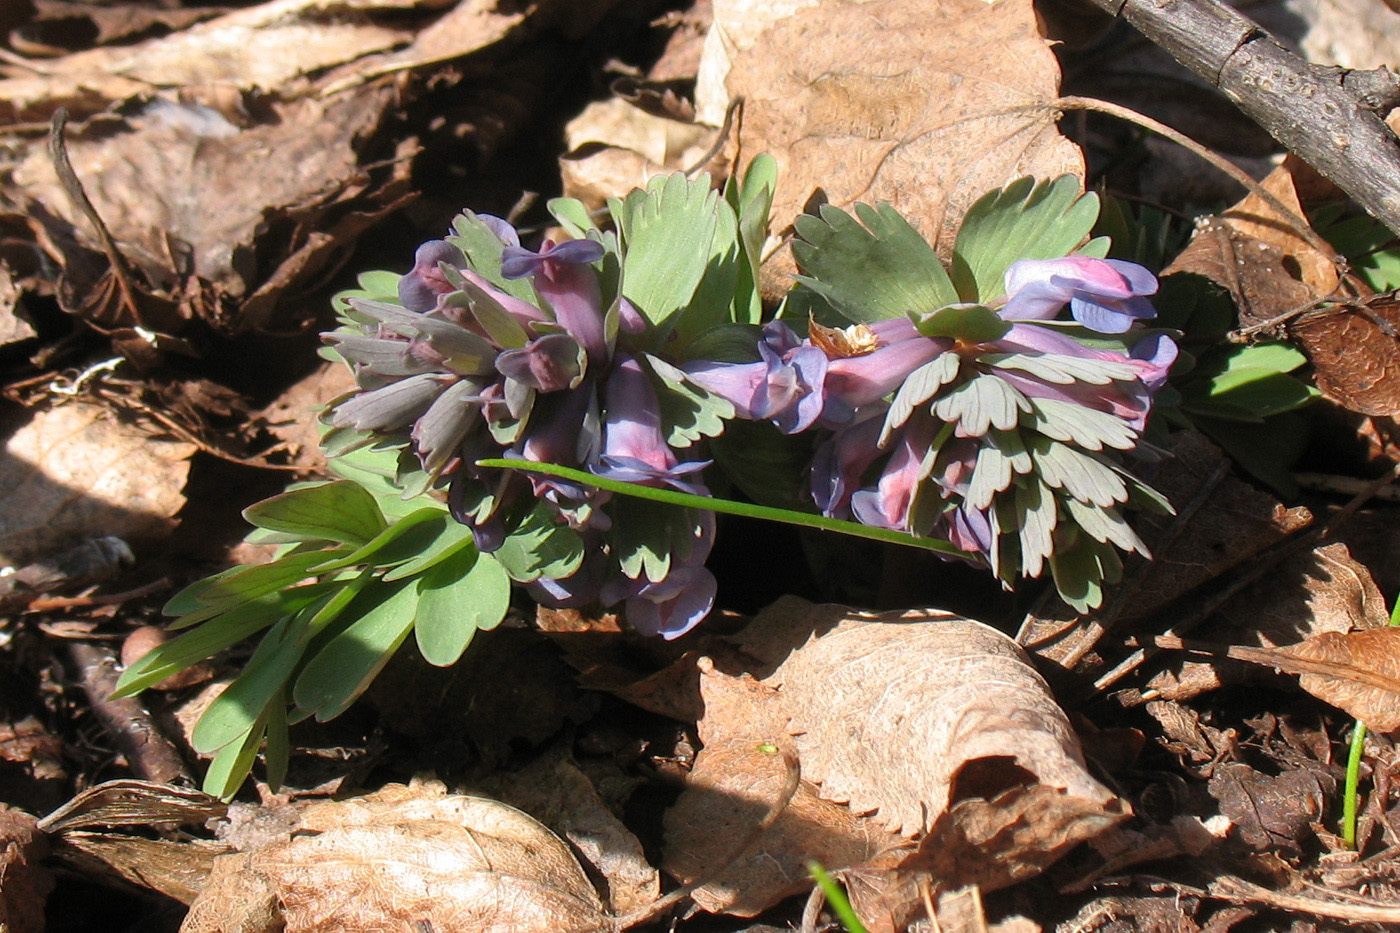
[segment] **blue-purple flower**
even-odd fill
[[[419,247],[413,267],[398,283],[399,302],[351,300],[351,325],[327,338],[353,366],[361,389],[335,406],[328,419],[332,427],[405,437],[428,477],[447,488],[452,514],[471,527],[480,551],[496,552],[526,515],[543,505],[551,512],[555,535],[572,535],[587,555],[558,577],[522,576],[538,599],[552,605],[622,602],[636,629],[672,639],[689,630],[710,612],[716,585],[704,564],[713,543],[714,525],[711,513],[652,506],[644,509],[588,486],[541,474],[484,469],[476,461],[493,457],[559,464],[638,484],[671,487],[706,495],[699,473],[709,462],[681,458],[663,421],[653,368],[662,364],[616,343],[644,330],[644,321],[621,295],[605,300],[595,265],[606,253],[602,242],[580,239],[525,249],[512,226],[495,217],[472,218],[501,243],[498,269],[475,267],[456,242],[439,240]],[[527,291],[509,283],[528,280]]]
[[[815,453],[810,479],[812,500],[825,515],[946,539],[990,564],[1006,582],[1056,569],[1069,553],[1089,551],[1110,578],[1118,559],[1112,548],[1147,550],[1119,515],[1124,506],[1159,502],[1117,459],[1136,449],[1153,400],[1176,356],[1176,345],[1165,333],[1131,333],[1155,313],[1145,297],[1156,292],[1156,278],[1136,264],[1074,256],[1057,260],[1016,262],[1005,273],[1006,296],[992,306],[953,305],[940,309],[911,309],[909,316],[838,328],[810,324],[808,338],[800,343],[783,325],[768,325],[756,364],[691,363],[686,369],[712,390],[728,394],[743,417],[768,420],[789,433],[814,424],[833,430]],[[1097,333],[1096,346],[1077,338],[1082,329]]]

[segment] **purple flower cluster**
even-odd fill
[[[989,562],[1004,581],[1041,574],[1047,560],[1083,539],[1145,553],[1145,548],[1117,512],[1143,489],[1112,456],[1136,447],[1156,390],[1163,385],[1177,352],[1173,341],[1159,332],[1133,339],[1130,332],[1155,314],[1146,297],[1156,292],[1156,279],[1136,263],[1072,256],[1053,260],[1023,260],[1009,267],[1005,277],[1006,295],[998,307],[958,306],[840,329],[811,324],[805,340],[780,321],[766,325],[755,363],[694,362],[684,367],[694,381],[730,399],[741,417],[769,421],[788,434],[816,425],[832,431],[816,452],[811,472],[811,497],[824,515],[946,539]],[[1098,335],[1120,335],[1122,350],[1098,347],[1077,338],[1086,330]],[[1057,320],[1067,306],[1073,321]]]
[[[714,538],[711,513],[653,507],[644,515],[603,491],[539,474],[483,469],[475,461],[494,457],[564,465],[635,483],[707,494],[696,475],[707,463],[682,460],[667,441],[652,365],[660,365],[618,343],[645,326],[635,309],[620,295],[606,302],[595,265],[606,253],[602,243],[581,239],[526,250],[513,227],[496,217],[470,217],[501,241],[499,275],[483,275],[453,241],[434,240],[418,248],[413,269],[398,282],[398,302],[352,299],[348,325],[327,338],[353,366],[360,390],[336,404],[328,420],[333,427],[384,435],[405,435],[424,472],[446,487],[452,513],[471,528],[479,550],[494,553],[518,527],[523,515],[545,503],[559,533],[573,533],[584,544],[584,557],[566,577],[525,579],[538,599],[552,605],[623,604],[629,623],[644,633],[676,638],[697,624],[712,608],[716,582],[704,565]],[[528,280],[533,285],[533,302],[508,286],[512,280]]]

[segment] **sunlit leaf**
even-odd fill
[[[873,207],[862,204],[855,207],[859,220],[834,206],[824,205],[817,216],[803,214],[794,221],[799,239],[792,243],[793,252],[802,274],[797,281],[820,296],[849,321],[860,323],[895,318],[918,312],[929,312],[958,301],[958,296],[935,251],[891,205],[882,204]]]
[[[609,205],[619,230],[626,256],[623,294],[651,324],[661,324],[689,305],[715,252],[714,245],[720,201],[718,193],[711,189],[708,174],[689,181],[681,172],[651,179],[645,190],[634,190],[623,200],[611,199]]]
[[[416,586],[409,582],[393,585],[375,584],[367,588],[351,606],[355,620],[333,637],[308,661],[296,679],[292,695],[296,706],[315,715],[319,721],[329,720],[345,711],[364,690],[392,656],[412,628],[418,593]]]
[[[191,744],[198,752],[211,753],[241,739],[263,719],[264,711],[273,698],[278,696],[301,658],[307,626],[305,618],[295,617],[283,620],[265,635],[253,655],[233,682],[213,701],[200,718],[191,734]]]
[[[1004,272],[1020,259],[1051,259],[1068,255],[1089,235],[1098,216],[1098,197],[1092,193],[1081,194],[1082,181],[1070,174],[1037,183],[1030,177],[1021,178],[1005,188],[985,194],[966,212],[955,242],[951,277],[963,301],[991,301],[1005,294]]]
[[[454,236],[447,237],[447,241],[461,249],[473,270],[501,290],[515,297],[531,303],[535,301],[533,285],[530,278],[508,279],[501,275],[501,257],[505,246],[492,229],[471,211],[464,211],[453,220]]]
[[[420,652],[429,663],[445,667],[456,662],[465,650],[476,631],[493,629],[500,622],[509,607],[511,580],[502,567],[491,555],[476,555],[468,551],[459,551],[450,558],[440,561],[418,581],[418,603],[414,623],[415,636]]]
[[[370,541],[386,527],[386,521],[373,496],[357,483],[350,481],[337,481],[293,490],[255,504],[244,510],[243,515],[252,524],[270,530],[300,535],[308,539],[334,541],[358,547]]]

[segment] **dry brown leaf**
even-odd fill
[[[1291,155],[1259,183],[1262,187],[1294,215],[1287,217],[1254,191],[1221,215],[1233,230],[1247,239],[1272,247],[1284,260],[1282,269],[1311,290],[1317,299],[1331,294],[1339,282],[1338,270],[1332,256],[1322,252],[1297,227],[1307,223],[1299,188],[1311,184],[1315,171]]]
[[[591,933],[608,928],[610,919],[568,846],[531,817],[496,800],[448,794],[440,786],[394,784],[367,796],[312,805],[303,812],[298,836],[233,858],[232,864],[220,865],[208,891],[195,902],[181,929],[183,933],[211,933],[234,930],[250,933],[380,933],[391,930],[411,930],[415,921],[425,921],[436,931],[470,930],[476,933],[522,933],[552,931]]]
[[[1125,815],[1116,797],[1087,773],[1072,727],[1019,647],[1003,633],[972,620],[902,621],[873,622],[854,618],[842,623],[790,655],[765,682],[780,687],[805,774],[822,785],[823,797],[847,803],[858,812],[875,812],[890,829],[908,836],[927,834],[963,797],[993,798],[1009,788],[1036,786],[1060,797],[1069,809],[1091,808],[1107,816],[1106,826]]]
[[[614,914],[626,914],[650,905],[660,894],[660,873],[647,862],[641,843],[605,804],[592,780],[577,765],[563,746],[541,756],[521,771],[501,772],[482,784],[481,790],[532,815],[574,846],[579,855],[607,882],[607,905]]]
[[[807,862],[813,858],[832,871],[865,864],[881,853],[901,846],[905,841],[877,824],[821,797],[817,786],[803,780],[784,807],[782,798],[794,749],[787,727],[785,707],[776,690],[747,676],[733,677],[716,671],[706,658],[701,660],[699,689],[706,709],[696,725],[703,745],[686,780],[686,790],[665,816],[666,840],[663,867],[680,880],[711,879],[691,896],[703,910],[752,917],[783,898],[810,889]],[[783,806],[782,812],[767,830],[739,851],[774,806]],[[720,871],[730,857],[734,862]]]
[[[40,862],[48,853],[46,839],[32,816],[0,803],[0,929],[10,933],[43,933],[46,899],[55,881]]]
[[[645,187],[648,180],[656,175],[688,168],[702,156],[712,141],[715,131],[702,125],[684,123],[648,112],[619,97],[591,104],[565,127],[566,154],[560,158],[564,194],[581,200],[591,211],[604,206],[608,197],[619,196],[636,187]]]
[[[19,311],[21,292],[8,265],[0,261],[0,348],[36,337],[37,333],[29,321]]]
[[[226,9],[212,5],[173,9],[161,9],[138,3],[99,4],[74,0],[36,0],[33,18],[11,36],[11,46],[21,53],[43,54],[41,50],[72,49],[74,40],[89,40],[96,46],[118,41],[138,39],[144,34],[161,30],[177,30],[225,13]]]
[[[1295,767],[1276,775],[1267,775],[1242,762],[1221,763],[1209,781],[1209,793],[1219,801],[1222,814],[1229,818],[1241,840],[1254,849],[1263,850],[1284,849],[1297,854],[1303,841],[1314,836],[1311,826],[1324,818],[1337,780],[1307,768]]]
[[[164,292],[196,305],[184,314],[216,319],[226,311],[223,303],[247,298],[272,269],[260,268],[249,259],[260,239],[265,253],[280,216],[309,209],[322,218],[328,208],[394,200],[370,189],[359,165],[360,140],[376,128],[394,96],[388,88],[344,95],[326,101],[304,100],[272,106],[276,118],[248,127],[238,126],[212,110],[157,97],[124,123],[122,132],[107,131],[88,139],[75,132],[67,144],[73,168],[125,257]],[[8,184],[11,196],[28,205],[37,217],[49,218],[50,241],[59,242],[63,226],[76,229],[92,249],[97,240],[87,220],[75,214],[44,147],[33,147]],[[323,254],[320,264],[297,269],[305,277],[312,276],[327,259]],[[223,182],[236,173],[244,182],[233,188]],[[204,296],[208,288],[219,298],[209,308]],[[122,322],[160,328],[159,321]],[[244,321],[243,326],[266,326],[268,320]],[[279,322],[285,331],[296,322]]]
[[[7,492],[0,500],[0,564],[20,565],[75,543],[80,539],[106,535],[132,539],[154,537],[169,530],[172,518],[184,504],[183,489],[195,445],[149,437],[136,427],[120,423],[101,406],[76,402],[38,413],[10,437],[0,455],[0,488]]]
[[[773,212],[776,229],[790,223],[816,194],[841,207],[856,201],[889,201],[946,254],[962,215],[976,198],[1021,176],[1083,175],[1082,153],[1056,129],[1058,68],[1048,43],[1039,36],[1030,0],[1005,0],[992,4],[976,0],[875,0],[861,4],[827,0],[771,24],[747,50],[736,53],[726,83],[731,96],[746,98],[738,142],[745,157],[768,151],[778,161],[779,179]]]
[[[1301,345],[1315,367],[1314,380],[1323,395],[1345,408],[1365,414],[1393,418],[1400,417],[1400,340],[1394,335],[1400,326],[1400,303],[1392,298],[1374,298],[1355,303],[1341,304],[1305,315],[1290,325],[1289,332]]]
[[[1228,473],[1228,462],[1218,447],[1197,432],[1178,432],[1165,445],[1171,456],[1165,459],[1152,479],[1152,485],[1177,507],[1178,516],[1145,516],[1136,527],[1155,557],[1154,561],[1130,564],[1127,578],[1118,588],[1131,588],[1131,599],[1123,607],[1119,623],[1125,627],[1156,612],[1187,592],[1241,565],[1312,521],[1312,515],[1303,507],[1285,508],[1269,495]],[[1028,618],[1018,634],[1018,642],[1041,658],[1061,665],[1081,655],[1096,630],[1084,624],[1072,609],[1057,601],[1051,608]]]
[[[1300,674],[1300,685],[1311,694],[1359,719],[1378,731],[1387,732],[1400,728],[1400,628],[1387,627],[1361,631],[1321,633],[1299,644],[1278,650],[1280,655],[1299,660],[1338,666],[1335,672],[1311,671]]]
[[[1220,624],[1212,626],[1211,639],[1225,643],[1272,648],[1291,644],[1312,636],[1385,626],[1390,616],[1385,600],[1367,568],[1354,559],[1345,543],[1337,542],[1287,558],[1220,608]],[[1215,663],[1194,659],[1186,659],[1153,676],[1148,686],[1161,699],[1183,701],[1220,686],[1227,679]]]
[[[395,28],[358,17],[335,15],[330,8],[357,4],[331,4],[324,0],[276,0],[230,13],[171,34],[131,45],[97,48],[34,64],[38,75],[0,80],[0,118],[5,122],[46,120],[57,106],[66,106],[76,114],[86,114],[116,101],[147,97],[157,88],[224,87],[294,96],[298,80],[331,67],[395,48],[412,39],[413,31],[403,26]],[[361,8],[426,7],[426,0],[387,3],[372,0]]]

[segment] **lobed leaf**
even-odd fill
[[[513,580],[524,584],[543,577],[551,579],[565,578],[577,571],[584,558],[584,543],[578,533],[558,521],[554,512],[546,503],[540,502],[526,515],[493,555]]]
[[[955,241],[952,266],[952,280],[962,301],[991,301],[1005,294],[1004,275],[1014,262],[1024,259],[1051,259],[1068,255],[1087,238],[1098,217],[1099,201],[1094,193],[1081,194],[1082,182],[1075,176],[1065,174],[1051,181],[1036,182],[1032,177],[1022,177],[1005,188],[988,193],[976,201],[965,215]]]
[[[444,667],[456,663],[477,631],[493,629],[502,620],[509,607],[511,581],[503,568],[491,555],[459,550],[448,558],[440,561],[418,580],[418,603],[414,619],[414,631],[419,651],[429,663]]]
[[[817,216],[803,214],[794,220],[798,238],[791,246],[801,273],[797,281],[829,302],[834,309],[852,322],[863,323],[932,311],[958,301],[958,296],[934,249],[889,203],[873,206],[859,204],[854,208],[860,220],[834,206],[824,205]]]

